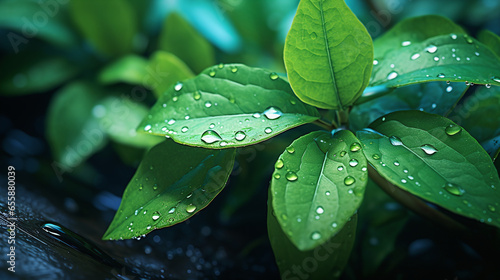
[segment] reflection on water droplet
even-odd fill
[[[403,41],[401,45],[403,46],[407,46],[411,45],[411,41]]]
[[[173,207],[169,209],[168,213],[171,214],[175,212],[177,210],[175,209],[177,208]]]
[[[321,234],[318,232],[316,231],[312,233],[311,238],[313,240],[319,240],[321,238]]]
[[[196,210],[196,206],[191,204],[186,207],[186,212],[191,213],[192,213]]]
[[[280,179],[281,177],[282,176],[278,173],[274,174],[274,176],[275,179]]]
[[[495,76],[494,75],[491,79],[496,82],[500,83],[500,77]]]
[[[316,210],[316,213],[319,214],[323,214],[324,213],[324,209],[320,206],[318,206]]]
[[[420,56],[420,54],[418,53],[416,53],[411,56],[411,60],[415,60],[419,58]]]
[[[201,139],[204,142],[208,144],[211,144],[222,140],[222,139],[218,133],[212,130],[207,130],[202,134]]]
[[[279,158],[275,164],[275,166],[277,169],[281,169],[284,165],[284,162],[280,159]]]
[[[177,83],[174,87],[175,91],[179,91],[183,88],[183,84],[179,82],[180,83]]]
[[[349,164],[351,167],[355,167],[357,166],[359,162],[355,159],[351,159],[349,162]]]
[[[387,77],[388,80],[392,80],[396,78],[398,75],[398,73],[394,71],[392,72],[390,72]]]
[[[238,68],[237,67],[233,67],[231,70],[232,73],[236,73],[238,70]]]
[[[425,51],[429,52],[427,53],[432,53],[432,54],[436,52],[437,51],[437,47],[433,45],[429,45],[429,46],[425,48]]]
[[[148,126],[147,124],[144,128],[145,131],[147,131],[151,130],[152,126],[148,124]]]
[[[444,189],[449,193],[456,196],[462,196],[465,192],[463,189],[456,185],[452,183],[445,183],[443,186]]]
[[[389,139],[391,144],[394,146],[399,146],[403,145],[403,143],[401,139],[399,137],[395,136],[391,136]]]
[[[445,128],[445,131],[447,135],[452,136],[457,134],[462,131],[462,129],[461,127],[457,125],[452,124]]]
[[[330,191],[326,191],[325,194],[325,195],[329,196],[331,194]]]
[[[268,128],[265,128],[264,132],[267,134],[268,134],[272,133],[272,129],[270,127],[266,127]]]
[[[445,78],[445,74],[441,73],[436,76],[439,78]]]
[[[237,133],[236,131],[235,138],[237,141],[241,141],[245,139],[246,137],[246,136],[245,132],[241,131],[238,131]]]
[[[283,113],[281,112],[279,108],[273,107],[268,107],[263,113],[268,119],[273,120],[280,118]]]
[[[312,40],[316,40],[317,38],[317,34],[314,32],[313,31],[310,35],[310,37]]]
[[[446,91],[446,92],[450,93],[453,89],[454,88],[450,85],[451,86],[447,86]]]
[[[155,211],[152,217],[153,221],[155,221],[159,219],[161,215],[160,214],[157,210],[156,213]]]
[[[212,104],[210,101],[206,101],[208,102],[205,102],[204,106],[205,104],[205,107],[209,108],[213,105]]]
[[[337,169],[339,171],[341,171],[345,168],[342,166],[338,166]]]
[[[169,125],[171,125],[175,123],[176,121],[174,119],[170,119],[168,122]]]
[[[186,126],[184,126],[183,128],[182,126],[181,132],[185,133],[190,129]]]
[[[490,87],[491,89],[491,84],[485,84],[485,87],[489,89]]]
[[[453,40],[457,39],[457,35],[455,34],[450,34],[450,36]]]
[[[429,144],[425,144],[420,147],[427,155],[432,155],[434,154],[439,151],[436,148]]]
[[[288,181],[295,181],[299,178],[298,177],[296,173],[292,171],[289,171],[288,173],[287,171],[286,178]]]
[[[474,41],[473,40],[470,36],[466,35],[464,35],[464,39],[465,39],[467,43],[472,44]]]
[[[261,117],[260,113],[255,113],[251,116],[254,118],[260,118]]]
[[[438,62],[440,60],[439,57],[435,56],[437,57],[432,58],[434,59],[434,61]]]
[[[397,161],[395,161],[394,164],[396,166],[400,166],[400,163]]]
[[[344,184],[347,186],[351,185],[355,183],[355,181],[354,177],[350,176],[347,176],[344,180]]]
[[[379,61],[378,63],[378,60],[373,60],[373,65],[378,65]]]
[[[219,147],[224,147],[228,145],[228,142],[224,141],[221,141],[219,145],[221,146]]]
[[[342,151],[340,154],[340,157],[344,157],[347,153],[346,151]]]
[[[361,145],[359,143],[355,142],[356,143],[351,144],[350,148],[351,152],[356,152],[360,150],[361,149]]]
[[[288,153],[292,154],[296,151],[295,150],[293,146],[290,146],[286,148],[286,150]]]
[[[374,154],[373,153],[372,158],[376,160],[380,159],[380,156],[378,154]]]
[[[201,98],[201,94],[200,91],[196,90],[193,94],[193,98],[196,100],[199,100]]]
[[[333,224],[332,222],[332,227],[335,228],[339,225],[338,224],[334,222]]]
[[[275,73],[271,73],[270,75],[270,79],[273,80],[277,80],[279,77],[279,75]]]
[[[213,70],[212,69],[209,73],[210,76],[213,77],[215,76],[216,72]]]
[[[401,179],[402,184],[403,183],[407,183],[407,180],[405,179]]]
[[[490,205],[488,205],[488,209],[492,212],[495,212],[496,210],[496,208],[494,206]]]

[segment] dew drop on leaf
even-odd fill
[[[420,147],[427,155],[432,155],[434,154],[439,151],[436,148],[429,144],[425,144]]]
[[[236,73],[238,70],[238,68],[237,67],[233,67],[231,70],[232,73]]]
[[[218,133],[212,130],[207,130],[202,134],[201,139],[204,142],[208,144],[211,144],[222,140],[222,139]]]
[[[255,113],[251,116],[255,118],[260,118],[261,114],[260,116],[260,113]]]
[[[324,212],[324,208],[320,206],[318,206],[316,210],[316,213],[319,214],[323,214]]]
[[[153,221],[157,221],[160,217],[161,216],[159,212],[157,211],[153,213],[152,217]]]
[[[316,231],[312,233],[311,238],[313,240],[319,240],[321,238],[321,234],[318,232]]]
[[[179,82],[180,83],[177,83],[174,87],[175,91],[179,91],[183,88],[183,84]]]
[[[378,60],[373,60],[373,65],[378,65],[379,61],[378,63]]]
[[[444,189],[449,193],[456,196],[462,196],[465,192],[465,191],[455,184],[451,183],[445,183],[443,186]]]
[[[286,148],[286,151],[291,154],[293,154],[295,151],[294,147],[290,146]]]
[[[275,179],[280,179],[281,177],[282,176],[278,173],[277,172],[274,176]]]
[[[428,51],[427,52],[432,54],[436,52],[437,51],[437,47],[434,45],[430,45],[424,49],[426,50],[424,51]]]
[[[272,128],[268,127],[267,128],[266,127],[264,131],[267,135],[268,134],[272,133]]]
[[[270,75],[270,79],[273,80],[277,80],[279,78],[278,74],[274,73],[271,73]]]
[[[377,154],[373,154],[372,157],[375,161],[376,160],[380,159],[380,156]]]
[[[173,207],[169,209],[168,213],[171,214],[175,212],[177,210],[175,209],[177,208]]]
[[[236,131],[235,138],[237,141],[241,141],[245,139],[246,137],[246,136],[245,132],[241,131],[238,131],[237,133]]]
[[[182,126],[181,132],[185,133],[190,129],[186,126],[184,126],[183,128]]]
[[[152,126],[148,124],[148,126],[147,124],[144,128],[145,131],[147,131],[151,130]]]
[[[500,83],[500,77],[495,76],[494,75],[491,79],[496,82]]]
[[[356,152],[360,150],[361,149],[361,145],[359,143],[355,142],[356,143],[351,144],[350,149],[351,152]]]
[[[191,204],[186,207],[186,212],[191,213],[193,213],[196,209],[197,207],[194,205]]]
[[[418,53],[416,53],[411,56],[411,60],[415,60],[419,58],[420,56],[420,54]]]
[[[403,46],[407,46],[411,45],[411,41],[403,41],[401,45]]]
[[[349,161],[349,165],[352,167],[356,167],[358,164],[359,163],[358,160],[354,159],[352,159]]]
[[[350,176],[347,176],[344,180],[344,184],[347,186],[351,185],[355,183],[355,181],[354,177]]]
[[[344,157],[347,153],[346,151],[342,151],[340,154],[340,157]]]
[[[400,166],[400,163],[397,161],[395,161],[394,164],[396,166]]]
[[[299,178],[298,177],[296,173],[292,171],[289,171],[288,173],[287,171],[286,178],[288,181],[295,181]]]
[[[342,171],[344,169],[343,166],[338,166],[337,169],[338,171]]]
[[[212,104],[210,101],[206,101],[208,102],[205,102],[204,106],[205,104],[205,107],[209,108],[213,105]]]
[[[391,144],[394,146],[402,146],[403,144],[402,140],[399,137],[395,136],[391,136],[389,139]]]
[[[394,71],[392,72],[390,72],[387,77],[388,80],[392,80],[396,78],[398,75],[398,73]]]
[[[209,76],[214,77],[215,75],[216,74],[214,70],[212,70],[209,72]]]
[[[196,100],[199,100],[201,98],[201,94],[200,91],[196,90],[193,94],[193,98]]]
[[[280,159],[278,159],[275,164],[275,168],[279,169],[283,168],[284,164],[284,162]]]
[[[443,73],[441,73],[436,76],[439,78],[445,78],[445,74]]]
[[[445,130],[446,134],[450,136],[456,135],[462,131],[462,128],[460,126],[452,124],[445,128]]]
[[[447,86],[446,91],[446,92],[450,93],[453,89],[454,88],[450,85],[451,86]]]
[[[280,118],[283,113],[281,112],[279,108],[273,107],[268,107],[263,113],[267,119],[274,120]]]
[[[492,212],[495,212],[496,210],[494,206],[490,205],[488,205],[488,209]]]

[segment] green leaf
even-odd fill
[[[77,0],[70,1],[70,10],[72,18],[76,26],[86,39],[100,52],[109,56],[118,56],[130,53],[133,49],[133,39],[137,32],[137,24],[135,14],[131,6],[127,1],[117,0],[97,1]]]
[[[67,169],[75,167],[105,145],[107,140],[107,135],[101,128],[98,121],[92,114],[94,108],[100,101],[100,97],[99,89],[89,83],[79,82],[74,82],[57,92],[48,109],[47,122],[47,137],[55,159],[59,165]]]
[[[271,193],[274,212],[283,230],[299,250],[303,251],[312,249],[328,240],[339,232],[359,207],[362,201],[367,179],[367,169],[365,156],[360,152],[361,146],[356,138],[349,130],[336,131],[332,138],[330,133],[322,132],[313,132],[294,141],[279,158],[275,165],[275,169],[271,183]]]
[[[484,44],[467,35],[461,28],[445,18],[438,16],[423,16],[405,20],[399,23],[384,35],[374,41],[375,55],[374,66],[370,82],[370,86],[384,85],[388,87],[398,87],[411,84],[432,81],[455,81],[470,82],[480,84],[491,84],[500,85],[500,59]]]
[[[300,4],[285,42],[284,59],[290,83],[295,93],[302,101],[320,108],[331,109],[342,109],[353,104],[368,84],[372,68],[373,54],[373,45],[370,36],[365,28],[348,7],[343,0],[302,0]]]
[[[496,34],[488,30],[483,30],[479,33],[478,38],[478,40],[482,43],[488,47],[499,57],[500,57],[500,37]]]
[[[488,154],[489,154],[493,161],[495,161],[498,157],[500,153],[500,136],[496,136],[496,137],[482,143],[481,144],[482,146]]]
[[[355,130],[359,130],[366,127],[375,120],[382,116],[395,111],[408,110],[418,110],[441,115],[446,116],[465,93],[469,87],[464,83],[429,82],[395,88],[388,94],[361,104],[354,106],[350,113],[350,126]]]
[[[276,74],[262,69],[237,64],[227,65],[221,65],[207,69],[195,78],[177,84],[164,93],[150,111],[150,115],[142,122],[140,129],[153,134],[168,136],[177,142],[189,145],[216,149],[251,145],[263,141],[291,128],[314,121],[320,117],[316,109],[301,102],[294,95],[288,83]]]
[[[147,72],[148,61],[142,57],[135,55],[130,55],[123,57],[107,66],[100,72],[99,77],[100,82],[104,84],[110,84],[122,82],[132,84],[138,85],[142,85],[145,83],[145,79]]]
[[[156,229],[168,227],[186,220],[208,205],[224,187],[233,168],[236,149],[214,150],[195,148],[177,144],[172,141],[166,141],[152,148],[146,155],[124,193],[120,207],[111,224],[102,239],[127,239],[140,237]]]
[[[500,135],[500,87],[493,86],[492,88],[481,87],[472,95],[468,98],[464,100],[463,104],[457,107],[450,119],[461,125],[463,127],[479,142],[483,142],[491,139],[496,136]]]
[[[103,131],[107,133],[112,140],[120,143],[142,148],[149,148],[165,140],[165,138],[136,132],[136,128],[148,112],[148,108],[142,104],[134,102],[127,98],[123,97],[110,96],[101,101],[100,103],[93,108],[93,115],[99,122],[99,124]]]
[[[51,1],[39,2],[27,0],[13,0],[9,1],[0,1],[0,28],[15,30],[18,34],[12,32],[6,33],[6,37],[14,51],[16,53],[24,46],[30,42],[32,38],[36,37],[47,41],[55,45],[66,47],[76,44],[77,39],[66,20],[66,9],[65,5],[61,4],[57,1]]]
[[[168,17],[163,26],[163,29],[160,35],[158,46],[158,50],[161,50],[173,53],[193,69],[196,74],[215,63],[215,59],[213,47],[181,16],[175,13],[171,13]]]
[[[304,251],[298,250],[283,231],[271,208],[272,200],[269,201],[268,206],[267,222],[269,238],[282,279],[338,279],[347,263],[354,244],[357,220],[357,215],[354,215],[336,235],[308,251]]]
[[[152,56],[149,61],[146,71],[147,73],[144,78],[143,82],[147,85],[152,88],[156,96],[159,97],[165,93],[169,87],[180,81],[193,77],[194,75],[184,62],[174,55],[170,53],[162,51],[157,51]]]
[[[77,66],[61,57],[37,57],[33,55],[24,55],[23,57],[13,56],[4,60],[0,67],[2,75],[0,78],[0,89],[1,95],[18,95],[44,92],[52,89],[64,82],[72,78],[77,74],[78,70]]]
[[[451,121],[443,117],[418,111],[403,111],[390,114],[376,121],[370,125],[371,130],[358,131],[357,135],[364,147],[363,151],[371,165],[386,179],[393,184],[408,192],[458,214],[495,225],[500,226],[500,211],[494,211],[500,207],[500,179],[491,159],[485,151],[469,133]]]

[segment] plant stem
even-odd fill
[[[315,124],[325,129],[325,130],[330,131],[336,128],[336,123],[332,122],[334,123],[330,124],[324,121],[324,120],[319,119],[314,122],[314,124]]]

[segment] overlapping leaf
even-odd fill
[[[146,155],[124,193],[120,207],[111,224],[102,239],[128,239],[142,236],[156,229],[170,226],[181,222],[189,218],[208,205],[224,187],[234,164],[235,149],[215,150],[195,148],[177,144],[172,141],[166,141],[152,148]],[[171,162],[167,159],[176,159]]]
[[[362,25],[343,0],[302,0],[300,4],[285,42],[284,59],[290,82],[295,94],[305,102],[320,108],[331,109],[342,109],[353,104],[356,99],[361,95],[368,83],[372,67],[373,53],[373,46],[371,38],[364,26]]]
[[[233,64],[215,66],[207,69],[195,78],[178,83],[163,94],[142,123],[139,130],[158,135],[164,135],[172,138],[177,142],[189,145],[218,149],[222,148],[244,146],[260,142],[289,129],[318,119],[319,115],[316,109],[301,102],[293,93],[288,83],[276,74],[262,69]]]
[[[145,71],[146,73],[143,79],[143,83],[153,89],[156,96],[159,97],[167,91],[173,85],[178,82],[193,77],[194,75],[184,62],[171,53],[160,51],[156,51],[151,57]]]
[[[379,119],[369,126],[375,130],[367,130],[359,131],[357,135],[364,147],[363,151],[369,161],[383,177],[400,188],[458,214],[492,224],[500,227],[500,179],[491,159],[485,151],[469,133],[451,121],[440,116],[418,111],[403,111],[393,113]]]
[[[487,46],[466,34],[461,28],[445,18],[438,16],[422,16],[402,21],[381,37],[374,41],[375,57],[370,86],[384,85],[390,87],[397,87],[416,83],[432,81],[459,81],[480,84],[491,84],[500,85],[500,58]]]
[[[298,139],[292,143],[280,157],[276,163],[271,185],[272,208],[283,230],[292,242],[298,249],[303,251],[312,249],[326,241],[338,233],[358,208],[362,200],[367,178],[367,172],[366,159],[361,151],[361,146],[356,138],[349,130],[336,131],[332,138],[327,132],[313,132]]]
[[[134,55],[128,55],[109,65],[104,69],[100,72],[99,78],[101,82],[107,84],[121,82],[126,82],[124,83],[143,85],[145,78],[147,74],[147,69],[148,61],[140,56]]]

